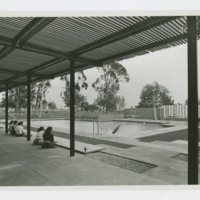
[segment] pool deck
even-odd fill
[[[38,146],[33,146],[31,142],[27,142],[25,137],[16,137],[5,135],[1,130],[0,137],[0,186],[90,186],[113,185],[154,185],[169,184],[167,182],[155,179],[146,175],[135,173],[130,171],[88,158],[89,157],[77,153],[75,157],[70,157],[67,149],[62,148],[46,149],[42,149]]]
[[[182,124],[182,121],[178,121],[166,120],[158,120],[148,119],[144,119],[128,118],[125,118],[121,119],[115,119],[112,121],[121,122],[126,122],[139,123],[143,123],[158,124],[169,124],[173,125],[174,123],[181,122]]]
[[[125,139],[121,142],[133,145],[132,147],[126,148],[121,148],[104,144],[95,145],[91,145],[91,147],[107,155],[112,155],[148,164],[154,165],[155,167],[142,173],[135,172],[103,162],[91,158],[82,154],[76,153],[75,157],[69,157],[69,151],[65,148],[43,149],[39,146],[33,146],[32,141],[28,142],[24,137],[16,137],[5,135],[3,129],[0,132],[0,186],[84,186],[129,185],[164,185],[187,184],[187,162],[182,160],[176,159],[176,155],[183,154],[187,154],[187,143],[181,140],[170,142],[156,141],[148,143],[149,142],[142,142],[136,139],[128,140]],[[81,150],[86,144],[77,144],[77,146],[81,145]],[[65,142],[64,138],[61,142]]]

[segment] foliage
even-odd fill
[[[155,105],[171,105],[175,102],[172,99],[171,95],[170,97],[170,91],[165,87],[161,85],[157,82],[155,82],[151,84],[146,84],[143,88],[141,92],[139,105],[136,107],[143,107],[141,108],[148,107],[153,107],[153,103]]]
[[[87,89],[88,85],[86,81],[87,79],[84,73],[84,72],[81,71],[76,73],[77,75],[75,83],[75,104],[77,108],[81,109],[85,109],[87,107],[88,103],[86,97],[80,93],[82,89]],[[70,77],[67,75],[61,77],[61,80],[65,81],[65,91],[62,92],[61,95],[66,106],[69,107],[70,105]]]
[[[88,104],[86,96],[85,96],[81,94],[76,90],[75,93],[75,104],[78,109],[83,110],[87,110]]]
[[[48,108],[52,110],[58,109],[57,108],[56,103],[53,101],[49,102],[48,103]]]
[[[85,110],[88,111],[92,112],[97,111],[98,111],[98,106],[95,104],[88,104],[88,105]]]
[[[12,108],[15,108],[15,112],[20,112],[22,107],[26,107],[26,98],[27,94],[25,85],[20,87],[14,88],[8,91],[8,106]],[[5,93],[1,101],[1,106],[5,106]]]
[[[110,91],[108,91],[106,95],[102,94],[99,94],[96,100],[95,99],[95,104],[99,106],[104,111],[107,113],[107,112],[116,111],[117,109],[117,95],[114,93]]]
[[[41,116],[43,106],[45,103],[46,98],[46,94],[48,90],[51,86],[51,85],[50,81],[41,81],[43,82],[39,82],[34,85],[35,95],[33,101],[33,103],[35,107],[35,111],[36,113],[39,108],[40,114]]]
[[[117,109],[117,102],[119,102],[119,98],[117,94],[120,89],[120,82],[128,82],[129,80],[129,76],[126,70],[120,63],[116,62],[112,62],[112,63],[104,65],[103,67],[98,67],[98,70],[100,75],[92,85],[92,86],[98,94],[96,101],[96,103],[104,109],[106,113]]]
[[[25,86],[21,86],[12,89],[8,91],[8,106],[12,108],[15,108],[15,112],[20,112],[21,110],[21,108],[26,108],[27,106],[27,87]],[[42,105],[40,111],[42,110],[42,107],[45,102],[45,95],[47,91],[50,87],[51,85],[49,81],[42,81],[44,82],[40,82],[31,84],[31,105],[35,107],[35,111],[40,108],[41,103],[42,101]],[[1,106],[5,106],[5,93],[1,101]],[[44,89],[41,89],[42,88]]]
[[[125,98],[122,96],[117,96],[117,110],[121,111],[125,108],[126,104]]]

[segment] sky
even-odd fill
[[[127,83],[121,83],[119,94],[124,96],[126,101],[126,107],[136,106],[140,100],[141,91],[144,85],[151,83],[155,81],[164,86],[171,92],[170,94],[176,103],[184,103],[187,98],[187,45],[180,45],[180,46],[167,49],[129,59],[124,60],[119,62],[126,68],[131,80]],[[61,90],[65,89],[64,88],[64,82],[60,81],[60,78],[57,78],[52,81],[52,86],[47,95],[47,100],[55,101],[58,108],[62,108],[64,105],[62,98],[60,96]],[[89,103],[93,103],[94,100],[97,96],[97,94],[91,86],[91,84],[95,81],[99,74],[95,68],[93,68],[84,71],[87,77],[87,81],[89,85],[88,89],[81,92],[86,96]],[[200,42],[198,42],[198,47],[200,47]],[[198,75],[200,78],[200,69]],[[199,53],[197,58],[200,59]]]

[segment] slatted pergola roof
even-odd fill
[[[100,66],[105,63],[146,54],[186,43],[188,38],[188,184],[198,184],[198,88],[197,65],[197,41],[199,34],[200,27],[197,27],[198,18],[196,16],[190,17],[177,16],[159,17],[136,17],[64,17],[58,18],[54,17],[46,18],[0,18],[0,91],[6,90],[5,121],[5,132],[8,133],[8,89],[16,86],[23,85],[27,85],[27,140],[30,141],[31,123],[31,82],[53,78],[60,75],[70,73],[70,113],[70,156],[75,156],[75,88],[74,71],[82,70],[88,68],[96,66]]]
[[[28,18],[12,17],[14,18],[4,17],[0,17],[0,91],[4,91],[7,82],[10,88],[19,85],[25,85],[27,80],[27,74],[31,74],[32,81],[36,81],[53,78],[57,76],[69,73],[70,67],[70,59],[74,59],[76,71],[96,66],[100,66],[104,63],[115,60],[119,60],[149,53],[185,43],[187,35],[184,29],[186,22],[186,17],[181,17],[177,16],[171,17],[121,17],[72,17]]]

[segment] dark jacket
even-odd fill
[[[43,135],[43,139],[44,141],[48,141],[53,142],[54,141],[54,137],[52,133],[50,132],[45,132]]]

